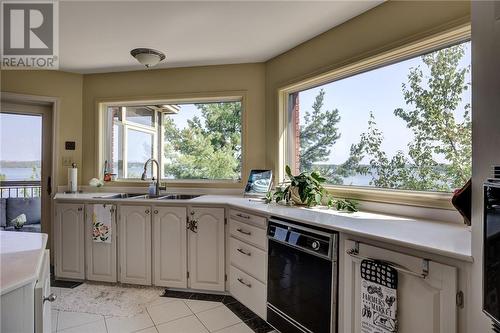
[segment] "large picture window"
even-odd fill
[[[136,105],[107,105],[106,110],[106,127],[108,142],[106,149],[106,160],[112,173],[120,180],[129,180],[140,179],[146,161],[150,158],[157,159],[161,166],[161,178],[175,180],[241,180],[241,126],[242,104],[241,100],[227,100],[217,101],[186,103],[160,103]],[[156,175],[155,166],[150,164],[146,174],[150,178]]]
[[[289,92],[288,97],[286,163],[291,165],[295,172],[319,170],[332,185],[348,185],[405,190],[450,192],[464,185],[471,176],[471,57],[470,42],[463,42],[405,60],[340,79],[304,90]]]

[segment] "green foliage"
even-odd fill
[[[0,172],[0,181],[5,181],[6,179],[6,175],[5,174],[1,174]]]
[[[414,139],[408,145],[408,155],[399,150],[393,157],[388,157],[381,147],[384,140],[383,133],[377,127],[374,115],[370,113],[367,131],[361,135],[359,143],[351,147],[350,167],[363,174],[370,173],[372,177],[372,184],[378,187],[411,189],[412,190],[428,190],[449,191],[462,186],[471,176],[471,125],[470,104],[465,105],[457,121],[455,114],[462,102],[462,94],[470,87],[464,80],[470,68],[459,68],[459,62],[464,55],[464,45],[457,45],[425,55],[421,58],[431,74],[426,75],[420,67],[412,68],[408,76],[408,83],[402,85],[403,95],[408,109],[399,108],[394,111],[395,115],[405,121],[407,127],[412,131]],[[368,157],[370,168],[363,167],[358,164],[364,157]],[[444,158],[446,164],[437,162],[439,157]]]
[[[291,168],[287,165],[285,168],[289,181],[281,187],[278,187],[275,192],[269,192],[266,196],[268,202],[274,201],[278,203],[283,202],[290,205],[293,201],[297,204],[304,204],[310,207],[325,204],[330,208],[334,207],[338,210],[340,210],[352,212],[357,211],[356,203],[350,200],[338,199],[333,198],[322,185],[326,180],[318,172],[314,171],[310,173],[306,172],[302,172],[296,176],[292,175]]]
[[[325,93],[322,88],[316,97],[311,111],[306,111],[304,117],[304,124],[300,129],[300,170],[312,171],[313,170],[320,171],[324,174],[332,173],[330,169],[319,167],[313,163],[327,161],[328,157],[331,152],[331,148],[340,137],[338,125],[340,118],[338,109],[328,110],[323,110]]]
[[[164,155],[167,161],[165,168],[165,173],[179,179],[236,179],[240,178],[241,142],[241,102],[232,102],[230,103],[218,103],[196,104],[197,108],[201,111],[202,119],[195,117],[189,120],[187,126],[183,129],[177,128],[172,117],[164,117]]]

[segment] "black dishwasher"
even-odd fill
[[[267,321],[276,329],[284,333],[304,332],[323,333],[331,333],[337,331],[336,317],[337,313],[337,263],[338,233],[278,219],[272,217],[269,221],[268,234],[268,272]]]

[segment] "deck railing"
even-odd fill
[[[41,196],[41,181],[0,181],[0,198],[32,198]]]

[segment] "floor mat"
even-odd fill
[[[61,294],[52,305],[53,309],[62,311],[92,313],[107,316],[117,316],[128,317],[143,313],[148,305],[162,295],[164,289],[151,287],[113,285],[108,285],[84,283]]]

